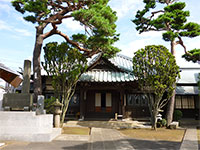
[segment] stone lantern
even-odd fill
[[[61,107],[62,105],[57,98],[56,100],[53,104],[54,108],[54,124],[55,128],[60,128],[60,115],[62,111],[61,112]]]

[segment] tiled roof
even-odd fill
[[[117,67],[125,71],[132,72],[133,70],[132,63],[132,59],[129,57],[125,56],[121,54],[117,54],[116,57],[114,57],[108,60]]]
[[[90,82],[127,82],[134,81],[134,77],[133,75],[129,73],[117,72],[105,70],[91,70],[93,71],[89,71],[81,75],[80,79],[79,80],[79,81]]]
[[[198,87],[196,86],[177,86],[176,89],[176,94],[185,95],[185,94],[198,95],[199,93]]]

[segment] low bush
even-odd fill
[[[179,110],[175,110],[173,115],[174,121],[179,121],[182,117],[183,115],[181,111]]]
[[[166,127],[167,122],[166,119],[161,119],[163,120],[158,120],[157,122],[157,126],[158,128],[162,127]]]

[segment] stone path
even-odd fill
[[[145,149],[152,150],[179,150],[177,149],[184,150],[198,150],[198,146],[196,128],[188,128],[185,135],[184,139],[182,143],[178,142],[157,141],[151,140],[142,140],[129,138],[123,135],[117,130],[114,129],[98,128],[93,127],[91,131],[91,135],[62,135],[58,137],[53,141],[48,143],[41,143],[43,142],[35,143],[15,142],[2,147],[3,150],[56,150],[110,150],[135,150],[133,149],[142,150],[147,150]]]
[[[134,150],[134,149],[124,137],[118,131],[114,129],[96,128],[92,128],[91,134],[90,138],[89,150]]]
[[[197,131],[196,127],[191,127],[193,128],[188,128],[186,131],[183,141],[181,145],[181,148],[179,149],[184,150],[196,150],[200,149],[200,148],[198,148],[197,132]]]

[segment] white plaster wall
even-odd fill
[[[3,89],[0,89],[0,111],[4,110],[3,109],[2,107],[3,95],[5,92]]]
[[[106,93],[106,107],[111,107],[112,106],[112,102],[111,93]]]
[[[96,93],[95,96],[95,106],[97,107],[101,107],[101,93]]]

